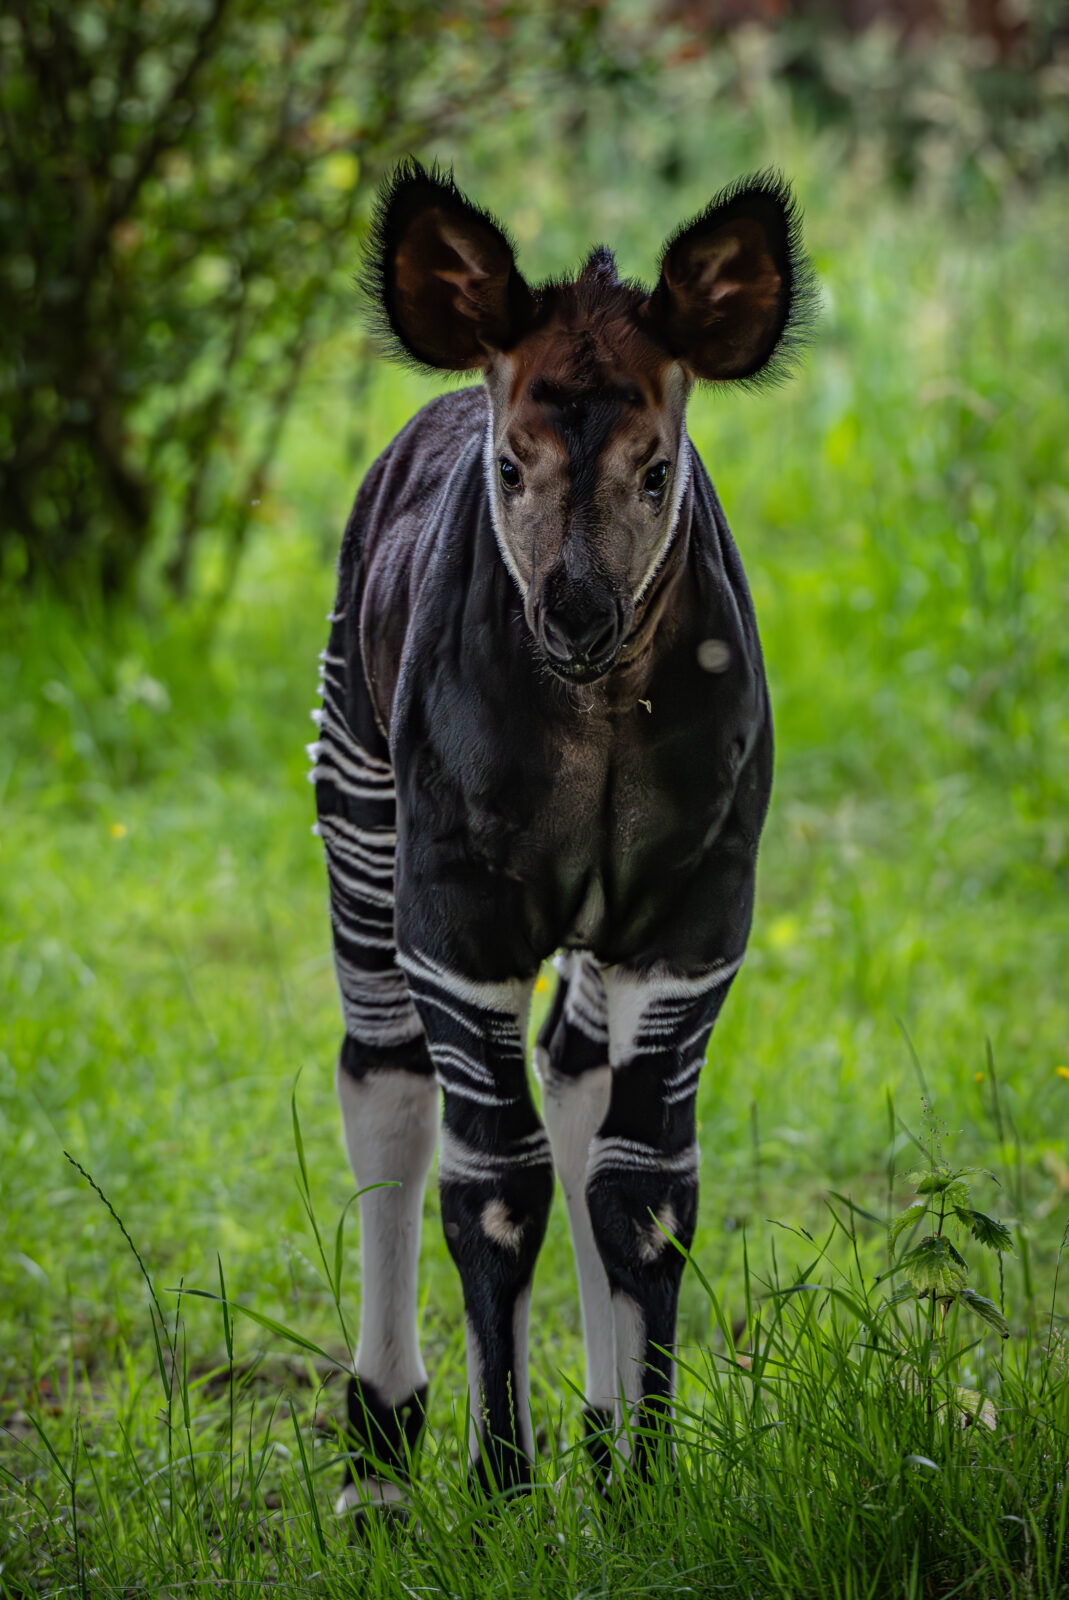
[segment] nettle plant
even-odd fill
[[[956,1229],[959,1234],[1000,1255],[1014,1251],[1011,1235],[1005,1223],[973,1207],[970,1179],[978,1174],[997,1182],[993,1175],[979,1168],[952,1169],[943,1159],[933,1137],[930,1168],[908,1174],[906,1181],[912,1186],[915,1198],[890,1224],[888,1242],[891,1267],[885,1276],[903,1274],[907,1282],[890,1298],[893,1305],[912,1299],[927,1302],[931,1337],[939,1338],[952,1308],[961,1307],[975,1313],[1005,1339],[1010,1335],[1004,1311],[989,1298],[968,1287],[968,1263],[949,1235],[948,1229]],[[930,1230],[896,1259],[896,1251],[904,1234],[911,1237],[927,1221]]]

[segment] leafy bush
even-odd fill
[[[6,520],[0,532],[0,571],[10,579],[42,573],[71,596],[99,580],[107,594],[126,589],[157,539],[172,586],[186,587],[195,539],[205,527],[220,535],[225,565],[234,564],[306,359],[326,330],[354,312],[351,278],[368,187],[395,156],[448,135],[452,143],[491,97],[497,107],[513,60],[540,60],[549,70],[591,32],[590,13],[549,3],[527,20],[496,21],[477,0],[456,0],[446,11],[432,0],[306,0],[280,8],[267,0],[27,0],[0,20],[0,485]]]

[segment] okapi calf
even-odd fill
[[[322,686],[313,776],[328,865],[336,967],[345,1023],[337,1081],[351,1166],[361,1197],[363,1304],[348,1405],[355,1450],[340,1508],[404,1499],[376,1462],[402,1477],[422,1420],[428,1384],[416,1330],[421,1203],[445,1098],[439,1169],[443,1228],[463,1285],[475,1469],[483,1482],[515,1487],[529,1481],[533,1448],[528,1387],[528,1313],[532,1276],[559,1171],[574,1241],[586,1344],[588,1421],[642,1472],[650,1470],[650,1425],[667,1430],[682,1253],[693,1237],[699,1184],[694,1099],[708,1038],[744,953],[751,919],[756,851],[770,792],[773,727],[748,585],[716,494],[685,430],[685,402],[695,382],[752,382],[796,343],[809,284],[789,186],[771,174],[736,184],[667,243],[653,293],[618,278],[611,253],[595,249],[576,280],[527,285],[503,230],[441,174],[405,162],[381,196],[366,277],[395,350],[420,367],[484,377],[420,410],[368,472],[346,527]],[[557,951],[560,982],[535,1052],[545,1125],[529,1093],[524,1035],[539,964]]]

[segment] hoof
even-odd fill
[[[468,1490],[474,1500],[503,1501],[528,1496],[532,1489],[534,1478],[533,1464],[520,1448],[506,1445],[503,1441],[495,1441],[489,1450],[484,1440],[479,1456],[471,1466],[468,1477]]]
[[[412,1463],[418,1451],[425,1419],[426,1386],[395,1405],[385,1401],[373,1384],[354,1375],[349,1380],[347,1401],[349,1442],[353,1448],[347,1462],[343,1487],[333,1507],[337,1516],[350,1519],[354,1530],[365,1530],[374,1522],[408,1523],[409,1518],[407,1484]]]
[[[587,1406],[583,1412],[584,1433],[582,1444],[592,1465],[600,1494],[605,1495],[614,1465],[619,1465],[614,1449],[615,1425],[613,1412],[606,1408]]]
[[[392,1520],[406,1520],[409,1513],[406,1493],[400,1486],[387,1481],[367,1478],[359,1482],[350,1478],[344,1485],[334,1504],[335,1514],[340,1517],[361,1515],[382,1516]]]
[[[360,1482],[351,1480],[346,1483],[333,1506],[337,1517],[347,1522],[350,1534],[355,1539],[366,1541],[370,1540],[372,1527],[377,1527],[391,1535],[401,1535],[416,1526],[405,1492],[400,1486],[379,1480],[366,1479]]]
[[[353,1374],[349,1378],[347,1398],[349,1436],[357,1447],[401,1473],[407,1472],[409,1462],[417,1455],[425,1420],[427,1389],[425,1385],[401,1401],[389,1403],[372,1383]]]

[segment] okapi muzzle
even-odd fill
[[[610,670],[629,631],[634,614],[634,604],[630,595],[619,595],[610,581],[586,563],[570,563],[562,557],[550,572],[533,607],[535,635],[550,670],[568,681],[592,682]]]
[[[473,1477],[489,1488],[523,1489],[535,1471],[527,1356],[532,1277],[559,1177],[575,1248],[587,1358],[583,1433],[601,1485],[670,1464],[675,1330],[683,1259],[694,1235],[698,1201],[697,1087],[711,1031],[745,953],[754,898],[756,855],[772,783],[771,717],[757,627],[741,563],[713,485],[685,430],[685,403],[696,382],[755,383],[789,350],[805,307],[806,274],[790,190],[773,174],[738,183],[667,241],[654,288],[620,280],[610,252],[596,248],[575,278],[529,286],[503,230],[441,174],[405,162],[380,197],[365,280],[395,351],[417,366],[483,378],[429,404],[370,467],[346,529],[313,748],[319,831],[327,852],[335,962],[345,1027],[336,1080],[361,1213],[361,1324],[349,1394],[350,1459],[341,1507],[366,1514],[403,1505],[428,1393],[417,1320],[422,1195],[437,1142],[443,1230],[464,1291]],[[555,954],[560,978],[533,1055],[544,1093],[535,1107],[526,1061],[528,1012],[541,964]]]

